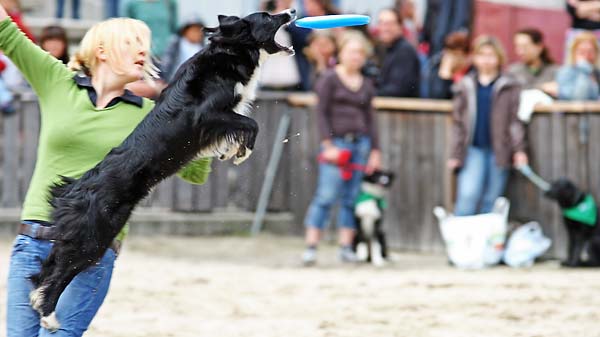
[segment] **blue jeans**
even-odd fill
[[[48,255],[54,243],[46,240],[37,240],[24,235],[18,235],[14,242],[10,263],[7,286],[7,337],[71,337],[82,336],[87,329],[102,303],[107,293],[112,273],[115,257],[115,252],[109,248],[102,259],[95,265],[78,274],[71,282],[60,296],[56,309],[56,316],[61,325],[60,329],[53,333],[40,327],[40,315],[30,307],[29,294],[34,288],[28,277],[40,271],[41,263]]]
[[[454,213],[459,216],[472,215],[480,213],[487,213],[492,210],[495,200],[502,195],[506,186],[509,170],[506,168],[498,167],[496,163],[496,159],[492,149],[483,149],[469,146],[464,164],[458,175],[457,198]]]
[[[105,17],[107,18],[118,17],[119,15],[119,0],[105,0]]]
[[[353,229],[356,227],[354,215],[354,204],[359,192],[363,173],[359,171],[354,171],[350,180],[344,181],[340,173],[340,168],[336,165],[325,163],[320,163],[319,168],[317,188],[315,194],[307,212],[304,223],[308,227],[323,229],[329,219],[331,209],[337,201],[341,202],[337,219],[337,224],[342,227]],[[352,162],[361,165],[366,165],[371,148],[370,138],[362,136],[355,142],[348,142],[341,138],[334,138],[333,143],[337,148],[349,149],[352,153]]]
[[[75,19],[79,19],[80,17],[80,9],[79,11],[80,5],[80,0],[71,0],[72,2],[72,18]],[[56,7],[57,5],[56,13],[56,17],[59,18],[63,18],[65,0],[57,0]]]

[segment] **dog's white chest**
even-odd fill
[[[249,116],[252,104],[256,97],[256,92],[258,87],[258,83],[260,76],[260,66],[268,56],[268,53],[262,50],[260,52],[260,57],[258,65],[255,69],[248,83],[244,85],[240,82],[237,83],[234,89],[236,95],[240,95],[242,100],[237,104],[233,110],[237,113],[245,116]]]

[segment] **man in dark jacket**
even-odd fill
[[[380,64],[381,69],[379,77],[377,80],[377,95],[382,96],[407,97],[418,97],[419,93],[419,85],[420,63],[415,49],[402,35],[402,22],[397,12],[392,9],[386,9],[380,12],[377,25],[379,39],[384,49]]]

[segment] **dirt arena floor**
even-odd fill
[[[199,337],[203,336],[218,337],[378,337],[399,336],[422,337],[453,336],[475,337],[546,336],[591,337],[600,336],[600,271],[560,269],[557,262],[546,262],[526,270],[514,270],[503,266],[483,271],[460,271],[447,266],[444,256],[408,254],[393,254],[394,262],[385,268],[342,265],[335,260],[335,246],[327,245],[320,248],[320,264],[313,268],[305,268],[298,262],[303,243],[298,239],[262,235],[259,239],[237,237],[215,238],[130,238],[118,260],[110,292],[104,305],[85,337]],[[0,238],[0,336],[5,334],[5,284],[10,245],[10,238]]]

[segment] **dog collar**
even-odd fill
[[[594,199],[591,194],[587,194],[583,201],[573,207],[569,208],[563,210],[563,216],[568,219],[584,223],[586,225],[593,227],[596,225],[597,215],[597,207]]]

